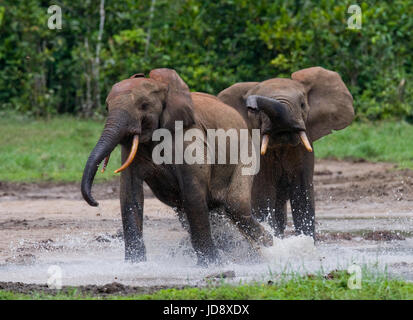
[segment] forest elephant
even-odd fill
[[[335,130],[346,128],[354,119],[353,98],[338,73],[319,67],[312,67],[292,73],[291,78],[275,78],[260,82],[247,82],[235,84],[219,93],[218,98],[226,104],[231,105],[241,114],[248,124],[249,128],[260,128],[262,137],[261,150],[261,168],[253,183],[252,196],[253,213],[260,220],[268,219],[269,223],[272,227],[276,236],[283,236],[287,221],[287,201],[290,200],[292,215],[296,233],[315,237],[315,213],[313,180],[314,166],[314,156],[312,143]]]
[[[191,242],[200,265],[206,265],[219,259],[211,234],[209,218],[209,211],[221,207],[243,234],[255,243],[268,246],[272,244],[272,235],[266,231],[251,214],[251,194],[253,175],[242,175],[243,162],[218,164],[214,162],[188,163],[185,159],[178,161],[179,155],[176,151],[181,140],[184,151],[197,141],[201,141],[201,148],[207,149],[206,140],[187,141],[186,136],[190,129],[196,129],[205,137],[208,129],[235,129],[237,133],[243,129],[249,136],[248,125],[238,112],[215,97],[204,93],[190,93],[189,88],[173,69],[153,69],[147,78],[141,74],[135,75],[114,85],[106,99],[108,114],[104,129],[85,166],[81,186],[82,195],[86,202],[92,206],[98,206],[91,193],[92,184],[99,166],[103,160],[105,167],[110,154],[117,145],[121,146],[122,167],[114,172],[121,172],[120,187],[120,200],[125,246],[125,260],[135,262],[143,261],[147,258],[143,237],[143,209],[144,205],[143,182],[145,181],[157,198],[185,215],[188,223]],[[171,132],[170,155],[163,150],[165,157],[174,155],[171,163],[154,161],[153,155],[161,140],[154,138],[159,128]],[[223,148],[229,153],[229,142],[225,140]],[[177,130],[177,123],[181,123],[182,130]],[[162,143],[167,143],[165,135]]]

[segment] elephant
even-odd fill
[[[105,167],[114,148],[119,144],[121,148],[121,157],[123,165],[114,172],[121,172],[120,183],[120,201],[125,247],[125,260],[131,262],[146,261],[146,251],[143,239],[143,209],[144,205],[143,182],[147,183],[155,196],[162,202],[176,209],[178,213],[184,214],[189,226],[191,242],[197,257],[197,263],[202,266],[219,262],[219,255],[212,239],[209,218],[209,211],[221,207],[247,238],[260,245],[272,246],[273,237],[252,215],[251,206],[251,192],[253,176],[240,174],[243,165],[239,162],[235,164],[230,163],[218,164],[199,163],[191,164],[186,162],[158,163],[152,157],[154,150],[159,144],[153,137],[157,129],[167,129],[175,139],[171,147],[175,155],[177,135],[176,123],[181,122],[183,134],[194,127],[205,135],[208,129],[243,129],[249,134],[248,127],[243,118],[231,107],[226,105],[214,96],[203,93],[191,93],[188,87],[174,69],[153,69],[147,77],[140,73],[117,83],[111,88],[106,100],[108,114],[102,134],[86,162],[81,183],[81,192],[84,199],[91,206],[98,206],[91,193],[93,181],[99,166],[103,162]],[[191,143],[184,141],[182,146],[186,148]],[[224,148],[230,148],[227,143]]]
[[[353,97],[342,80],[338,73],[319,67],[313,67],[293,72],[290,78],[275,78],[260,82],[245,82],[237,83],[222,91],[217,95],[220,100],[236,109],[248,123],[249,128],[257,128],[261,130],[262,139],[261,148],[261,169],[254,179],[252,193],[252,203],[253,213],[259,221],[268,220],[276,237],[283,237],[287,221],[287,201],[290,200],[293,221],[296,234],[303,234],[315,238],[315,211],[313,177],[314,173],[314,163],[313,142],[330,133],[334,130],[340,130],[350,125],[354,118]]]

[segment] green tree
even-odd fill
[[[152,69],[162,67],[175,68],[193,90],[216,94],[227,86],[240,81],[259,81],[273,77],[286,77],[296,70],[317,65],[339,72],[353,94],[358,118],[379,119],[394,117],[413,120],[413,71],[411,55],[413,51],[413,3],[409,0],[359,2],[362,12],[362,30],[352,30],[347,28],[348,8],[353,3],[349,0],[339,3],[332,0],[317,1],[313,0],[223,0],[217,1],[185,0],[89,0],[81,1],[1,0],[0,8],[0,110],[15,110],[39,116],[46,116],[58,113],[70,113],[91,116],[104,112],[104,99],[113,84],[137,72],[147,73]],[[52,3],[62,7],[63,25],[62,30],[48,30],[47,25],[47,9]]]

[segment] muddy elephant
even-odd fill
[[[117,145],[121,145],[122,167],[114,172],[121,172],[120,200],[125,246],[125,260],[137,262],[146,260],[146,253],[143,238],[143,208],[144,204],[143,185],[144,180],[157,198],[185,215],[188,222],[192,245],[197,255],[198,264],[205,265],[218,259],[217,250],[212,240],[209,219],[209,209],[222,208],[236,224],[242,233],[259,244],[272,245],[272,237],[257,221],[251,214],[251,192],[253,176],[241,174],[243,163],[210,164],[206,161],[189,164],[185,159],[177,161],[177,144],[189,129],[198,129],[204,137],[209,129],[243,129],[249,134],[247,124],[237,111],[226,105],[213,96],[201,93],[190,93],[188,87],[173,69],[153,69],[147,78],[141,74],[135,75],[114,85],[106,100],[108,115],[104,129],[85,166],[81,186],[82,197],[92,206],[98,205],[91,194],[92,184],[98,168],[103,160],[106,166],[110,154]],[[173,140],[170,151],[174,158],[171,162],[159,162],[153,158],[154,150],[160,144],[152,137],[158,129],[167,129],[171,134]],[[184,151],[190,145],[190,141],[182,141]],[[178,132],[176,125],[181,123],[182,130]],[[224,144],[224,148],[229,148],[229,144]],[[202,140],[205,148],[206,140]]]
[[[252,200],[253,214],[261,220],[267,219],[272,227],[276,236],[282,236],[286,227],[287,217],[287,201],[290,200],[294,225],[296,233],[315,237],[315,213],[313,180],[314,164],[314,156],[312,143],[335,130],[343,129],[351,123],[354,117],[353,98],[338,73],[319,67],[313,67],[294,72],[290,78],[275,78],[260,82],[248,82],[235,84],[219,93],[218,98],[225,103],[235,108],[243,117],[251,128],[260,128],[262,135],[261,158],[261,169],[253,181]]]

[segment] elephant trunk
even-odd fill
[[[275,99],[257,95],[252,95],[247,98],[247,106],[252,109],[262,110],[269,118],[271,122],[276,124],[281,127],[291,128],[293,126],[292,122],[292,118],[289,111],[288,106]]]
[[[272,124],[276,124],[277,131],[274,133],[287,131],[298,132],[299,137],[304,146],[309,152],[313,151],[310,143],[306,134],[306,130],[304,122],[293,117],[289,108],[286,104],[282,103],[276,99],[266,97],[257,95],[252,95],[247,98],[246,104],[249,109],[262,110],[269,118]],[[263,139],[261,150],[261,154],[264,155],[267,149],[269,137],[267,133],[265,133]]]
[[[122,140],[128,133],[128,128],[131,121],[131,118],[127,112],[123,110],[117,109],[110,113],[106,122],[105,127],[96,145],[92,151],[88,159],[84,169],[81,185],[81,192],[84,199],[90,206],[98,206],[98,202],[95,201],[91,194],[91,190],[94,178],[100,164],[105,157],[108,157],[113,150]]]

